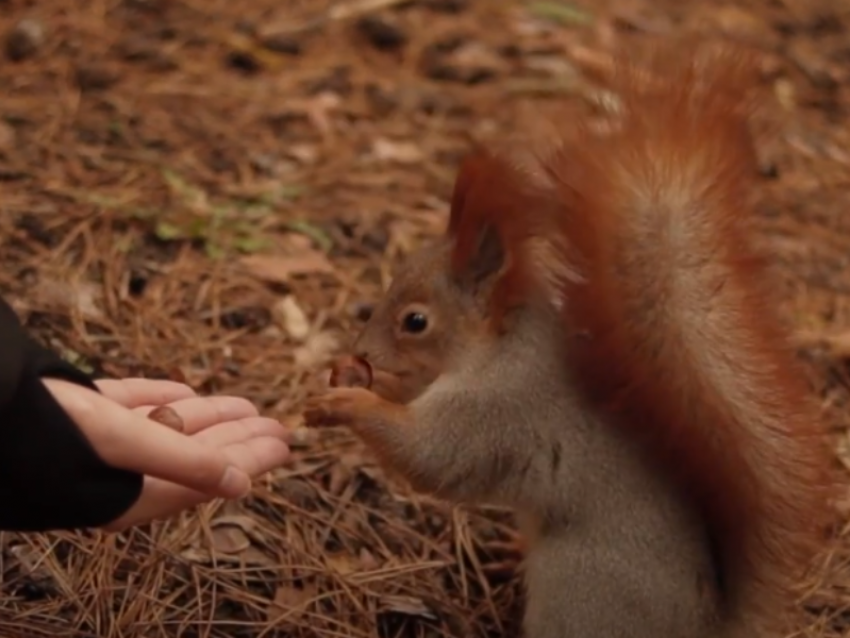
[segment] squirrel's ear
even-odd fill
[[[462,266],[456,273],[460,284],[477,290],[482,284],[489,281],[504,269],[507,259],[506,247],[495,225],[488,223],[476,229],[475,234],[470,239],[471,246]]]
[[[509,165],[500,157],[487,149],[479,149],[464,160],[457,176],[452,197],[450,218],[446,234],[452,243],[451,270],[458,283],[475,291],[504,270],[509,260],[509,249],[504,236],[505,227],[504,220],[505,198],[511,195],[511,182],[516,178]]]
[[[481,177],[492,164],[493,158],[485,149],[480,149],[475,152],[471,153],[464,158],[460,166],[456,177],[451,199],[450,216],[447,230],[447,234],[452,235],[458,232],[466,204],[467,197],[477,179]]]
[[[477,283],[493,277],[504,267],[507,255],[501,236],[493,224],[488,224],[483,227],[478,235],[476,245],[471,257],[468,268],[470,277]]]

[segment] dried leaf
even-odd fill
[[[249,534],[257,528],[257,522],[252,518],[244,514],[233,513],[220,516],[211,522],[211,527],[215,528],[223,526],[235,526]],[[225,505],[233,505],[231,502]]]
[[[361,570],[361,566],[358,557],[352,555],[346,552],[336,552],[338,553],[328,554],[325,561],[328,568],[340,575],[348,575]]]
[[[326,91],[319,94],[304,103],[304,112],[321,136],[327,140],[331,139],[333,135],[333,127],[330,115],[334,111],[339,108],[342,101],[340,97],[335,93]]]
[[[49,306],[57,306],[66,309],[76,309],[84,318],[97,319],[104,317],[100,306],[102,298],[102,291],[100,287],[92,282],[82,281],[75,282],[43,280],[39,285],[34,297],[41,300]]]
[[[295,159],[302,164],[309,165],[315,164],[315,163],[318,158],[318,150],[315,145],[309,144],[294,144],[289,146],[286,150],[287,155]]]
[[[236,526],[226,525],[212,530],[212,540],[213,548],[217,553],[232,554],[237,554],[243,552],[249,548],[251,544],[250,539],[243,530]]]
[[[412,142],[404,142],[394,141],[384,138],[378,138],[373,142],[372,151],[374,155],[378,160],[383,161],[395,162],[403,164],[411,164],[421,162],[424,156],[423,152],[419,146]]]
[[[259,279],[275,283],[288,283],[292,276],[322,273],[330,273],[334,272],[333,266],[325,254],[317,251],[311,251],[300,254],[289,256],[257,255],[247,255],[240,259],[241,265],[253,275]]]
[[[273,599],[267,610],[267,620],[272,621],[284,614],[291,615],[297,618],[303,612],[303,608],[317,598],[319,594],[318,589],[314,583],[307,583],[304,587],[300,588],[287,584],[279,586],[276,591]]]
[[[427,606],[422,599],[411,596],[391,595],[387,595],[380,598],[382,610],[412,616],[416,616],[432,620],[436,620],[437,617],[431,609]]]
[[[6,151],[14,149],[17,137],[15,129],[10,125],[0,119],[0,150]]]
[[[339,463],[336,463],[330,467],[328,490],[331,494],[340,495],[351,481],[353,476],[351,469]]]
[[[241,564],[256,566],[267,568],[272,568],[277,565],[277,561],[258,548],[251,545],[250,547],[238,555],[239,561]]]
[[[367,571],[373,571],[380,568],[380,564],[376,557],[365,547],[360,549],[359,558],[362,570]]]
[[[387,481],[387,474],[377,463],[371,463],[373,464],[363,465],[359,468],[359,472],[369,479],[378,484],[380,484]]]
[[[304,341],[310,333],[311,327],[308,317],[304,311],[300,306],[294,296],[290,295],[283,298],[274,305],[272,311],[273,315],[284,330],[291,338],[299,342]]]
[[[30,576],[42,577],[46,578],[51,576],[47,570],[43,554],[27,544],[18,544],[8,548],[8,550],[20,566],[23,572]]]
[[[276,561],[257,548],[249,545],[244,549],[230,552],[211,550],[200,547],[189,547],[180,552],[180,556],[185,560],[200,564],[209,565],[213,563],[213,555],[216,562],[237,564],[271,568],[276,565]],[[228,544],[224,549],[235,548],[236,544],[242,542],[237,538],[225,540],[222,544]],[[242,534],[241,530],[231,528]]]
[[[296,365],[302,368],[309,369],[316,368],[330,361],[334,353],[338,350],[339,344],[337,337],[332,333],[326,331],[312,334],[307,339],[303,345],[295,349],[294,353],[294,357]]]

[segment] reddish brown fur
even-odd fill
[[[683,55],[667,50],[649,66],[662,81],[650,82],[632,66],[621,65],[614,85],[623,101],[625,118],[614,134],[595,137],[582,122],[568,122],[560,147],[538,155],[538,169],[550,179],[554,191],[535,190],[509,162],[481,153],[462,168],[453,200],[449,234],[458,237],[452,264],[459,273],[481,228],[490,223],[498,229],[510,258],[506,277],[493,294],[493,308],[498,317],[526,298],[534,275],[527,248],[531,236],[546,234],[556,222],[571,247],[562,257],[582,274],[583,280],[562,280],[566,326],[591,338],[577,340],[574,365],[588,397],[645,445],[701,512],[717,546],[724,582],[724,596],[734,614],[769,625],[788,607],[799,577],[825,540],[824,531],[831,519],[830,497],[834,494],[833,457],[820,419],[765,288],[761,264],[748,247],[752,212],[748,199],[754,158],[747,134],[748,103],[743,89],[751,79],[746,61],[731,54],[697,60],[692,49]],[[691,297],[705,299],[705,307],[676,307]],[[692,242],[694,263],[676,242]],[[706,360],[727,371],[717,374],[705,366]]]

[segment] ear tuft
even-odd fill
[[[466,156],[461,163],[455,181],[452,194],[450,210],[450,216],[446,235],[455,236],[458,232],[468,204],[467,200],[470,193],[479,179],[485,176],[495,160],[493,154],[487,149],[479,148]]]
[[[549,273],[539,271],[536,256],[530,252],[536,241],[551,237],[553,208],[552,190],[541,177],[545,177],[527,157],[517,162],[515,149],[509,147],[494,150],[488,149],[480,150],[467,158],[461,166],[455,185],[447,237],[451,244],[450,271],[455,281],[474,295],[487,297],[494,322],[498,324],[509,310],[523,304],[533,293],[532,288],[547,288]]]
[[[487,223],[480,228],[475,240],[474,248],[468,259],[462,279],[476,289],[489,280],[496,276],[503,268],[507,259],[506,248],[497,228],[493,223]]]

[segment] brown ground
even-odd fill
[[[634,47],[665,34],[699,31],[744,42],[765,53],[764,80],[780,130],[761,144],[764,239],[778,259],[788,310],[841,446],[847,441],[847,360],[850,355],[850,218],[850,128],[850,13],[836,1],[754,0],[732,3],[629,0],[598,1],[592,14],[566,3],[481,0],[335,3],[362,12],[350,17],[329,14],[321,0],[101,0],[89,2],[0,0],[0,30],[7,49],[0,56],[0,292],[13,302],[33,332],[87,368],[106,375],[151,375],[184,379],[201,390],[242,394],[280,418],[296,414],[312,373],[344,345],[345,335],[376,297],[390,263],[442,226],[456,162],[470,143],[510,129],[517,118],[553,104],[581,104],[600,93],[585,73],[612,47]],[[389,483],[356,443],[339,433],[320,441],[305,438],[289,466],[260,483],[247,503],[206,508],[170,523],[116,537],[64,534],[3,538],[0,635],[155,636],[512,636],[522,605],[508,550],[512,521],[501,511],[453,511]],[[829,576],[807,599],[814,636],[837,636],[850,631],[850,581],[844,556],[836,556]],[[43,28],[18,25],[27,16]]]

